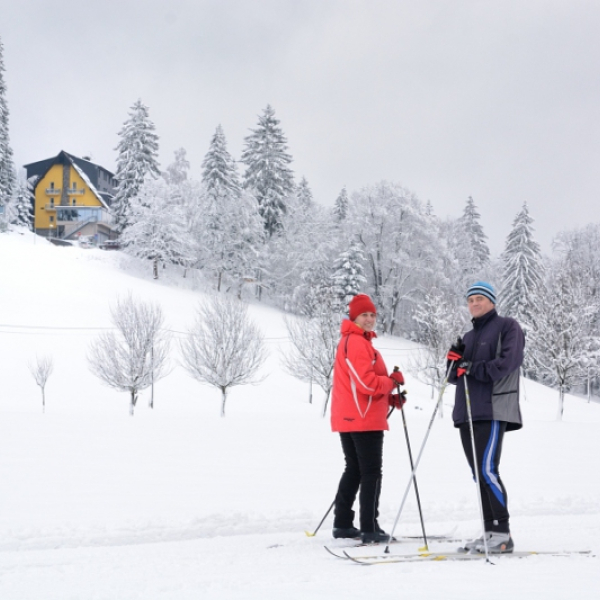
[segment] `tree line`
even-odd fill
[[[371,295],[379,309],[379,332],[405,336],[421,344],[424,350],[413,361],[413,372],[432,385],[441,380],[445,350],[468,325],[463,291],[478,278],[490,281],[497,287],[500,313],[517,318],[525,331],[527,340],[524,375],[559,389],[559,416],[565,391],[595,391],[599,385],[598,358],[600,334],[600,225],[592,224],[580,229],[560,233],[554,241],[551,256],[543,256],[534,235],[533,219],[525,202],[516,216],[501,255],[492,258],[475,200],[469,196],[459,218],[438,218],[430,202],[423,203],[413,191],[386,180],[349,193],[344,186],[330,209],[315,201],[306,177],[295,177],[285,135],[272,107],[267,105],[247,137],[239,162],[229,153],[224,130],[218,125],[203,160],[201,180],[192,179],[185,149],[176,150],[174,161],[161,171],[158,160],[159,139],[147,107],[139,99],[131,108],[120,132],[117,150],[117,189],[111,208],[125,251],[149,261],[155,278],[168,266],[201,274],[210,290],[229,293],[240,299],[257,299],[313,322],[338,322],[350,297],[359,292]],[[10,223],[28,223],[31,188],[16,178],[8,134],[8,111],[0,41],[0,230]]]
[[[434,385],[442,379],[445,352],[454,339],[468,328],[464,292],[478,278],[493,282],[498,289],[500,313],[517,319],[528,336],[524,375],[558,388],[560,417],[565,390],[588,391],[598,388],[600,224],[562,233],[554,240],[552,256],[543,256],[534,234],[533,220],[526,202],[515,217],[501,256],[492,257],[476,203],[470,196],[458,218],[439,219],[430,203],[423,203],[414,192],[394,182],[382,181],[351,193],[342,188],[331,209],[315,202],[306,178],[295,181],[285,135],[272,107],[268,105],[246,139],[240,162],[246,170],[240,176],[235,159],[229,154],[223,129],[218,125],[203,162],[201,181],[191,181],[185,150],[180,149],[166,171],[159,176],[156,133],[138,165],[130,161],[133,149],[154,130],[145,107],[137,102],[123,130],[119,149],[129,161],[116,177],[141,182],[137,192],[129,196],[117,194],[119,206],[126,204],[121,232],[127,251],[152,261],[156,278],[162,262],[200,271],[214,291],[228,291],[240,297],[253,297],[311,321],[302,327],[305,331],[331,329],[323,322],[339,322],[352,295],[361,292],[371,295],[379,309],[379,330],[385,334],[402,335],[422,344],[423,350],[413,361],[412,370],[423,380]],[[304,341],[291,319],[287,327],[301,354],[314,347],[304,379],[324,373],[324,390],[328,394],[327,366],[332,346],[330,339],[319,346],[318,333]],[[135,134],[134,123],[144,123]],[[137,169],[135,177],[127,169]],[[147,157],[154,155],[151,167]]]

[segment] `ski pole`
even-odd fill
[[[401,403],[400,411],[401,411],[402,418],[410,465],[413,476],[414,487],[419,513],[424,543],[424,547],[427,552],[429,549],[424,523],[423,515],[418,487],[416,477],[414,473],[414,465],[406,418],[404,408],[404,403]],[[401,392],[399,383],[397,386],[397,391],[400,396],[404,396],[407,391]],[[394,372],[400,371],[399,367],[395,366]]]
[[[483,513],[482,494],[480,484],[479,466],[476,451],[470,397],[466,372],[463,376],[464,385],[465,389],[466,403],[469,424],[473,457],[473,462],[477,491],[483,539],[486,558],[486,562],[492,564],[489,557],[488,547],[485,529],[485,523]]]
[[[447,386],[449,375],[454,364],[453,360],[449,366],[441,386],[439,396],[437,401],[431,418],[423,440],[421,446],[420,450],[410,476],[407,486],[391,532],[389,536],[388,543],[384,551],[385,553],[389,553],[389,547],[395,530],[403,509],[415,475],[419,464],[434,421],[440,405],[442,401],[443,395]]]
[[[317,533],[321,527],[323,523],[333,508],[335,504],[335,498],[334,500],[325,514],[316,528],[314,532],[305,531],[305,533],[308,537],[312,537],[316,536]]]

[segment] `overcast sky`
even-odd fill
[[[537,238],[546,252],[555,233],[600,219],[600,0],[103,0],[0,0],[0,38],[3,42],[10,115],[10,138],[17,166],[54,156],[62,149],[78,156],[90,155],[94,161],[114,171],[119,130],[137,98],[147,105],[160,138],[160,159],[163,169],[172,161],[176,148],[186,148],[193,176],[199,177],[201,163],[218,123],[223,126],[230,152],[239,159],[244,140],[267,104],[272,105],[286,135],[297,179],[305,175],[317,201],[330,206],[344,185],[352,191],[385,179],[403,184],[424,201],[430,200],[438,216],[460,216],[468,196],[475,198],[493,254],[501,251],[513,220],[525,200],[535,221]]]

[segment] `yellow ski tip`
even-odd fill
[[[304,532],[306,536],[311,537],[315,537],[316,534],[314,533],[308,532],[310,531],[306,531]]]

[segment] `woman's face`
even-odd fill
[[[366,312],[359,315],[354,321],[359,327],[366,331],[371,331],[375,328],[376,320],[376,314],[372,312]]]

